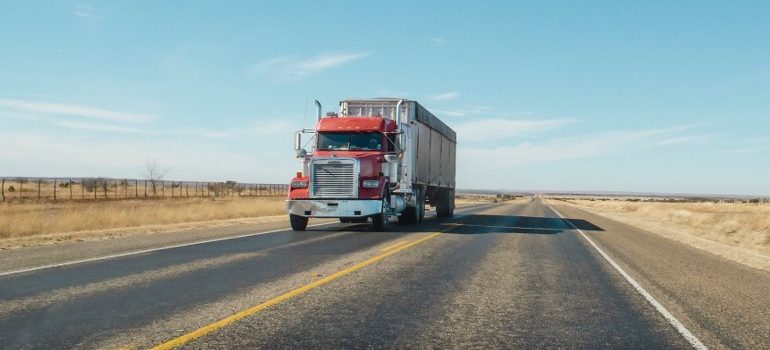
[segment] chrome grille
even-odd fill
[[[342,159],[338,160],[324,160],[314,161],[312,165],[312,171],[311,188],[313,197],[340,198],[353,198],[357,196],[357,178],[355,168],[355,161],[350,159]]]

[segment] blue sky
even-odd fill
[[[584,2],[564,1],[459,3],[394,1],[380,2],[157,2],[125,1],[113,2],[19,1],[0,4],[0,176],[90,176],[137,177],[146,161],[155,161],[169,169],[169,178],[188,180],[235,180],[247,182],[286,182],[298,168],[291,147],[293,130],[312,126],[312,99],[321,99],[326,110],[335,110],[339,99],[354,97],[399,96],[418,100],[458,131],[458,186],[462,188],[748,194],[770,194],[770,2],[683,1],[637,2]]]

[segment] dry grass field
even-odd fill
[[[458,205],[464,204],[483,203],[494,203],[504,201],[510,201],[518,199],[514,196],[507,196],[498,198],[496,194],[479,194],[465,193],[456,195],[455,203]]]
[[[698,203],[673,203],[651,202],[570,200],[566,202],[586,210],[654,232],[674,237],[678,235],[689,235],[756,254],[770,256],[770,204]]]
[[[286,191],[285,185],[226,182],[208,182],[156,181],[154,187],[151,181],[132,179],[83,178],[71,179],[48,179],[6,178],[0,180],[0,202],[5,202],[37,200],[122,200],[142,198],[197,197],[251,196],[262,196],[285,195]]]
[[[191,198],[175,199],[72,202],[71,201],[53,202],[22,201],[11,203],[0,203],[0,239],[13,238],[48,234],[136,227],[140,226],[169,224],[277,215],[285,213],[283,196],[265,197],[235,197],[224,199]]]

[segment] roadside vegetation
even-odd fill
[[[505,194],[499,194],[477,193],[464,193],[456,195],[456,204],[473,203],[485,203],[483,202],[494,203],[508,201],[524,198],[520,196]]]
[[[678,234],[686,234],[760,254],[770,256],[770,204],[757,201],[748,201],[748,203],[700,202],[691,203],[683,202],[661,202],[630,200],[619,200],[571,199],[566,202],[587,210],[654,232],[666,231]]]
[[[228,219],[259,217],[284,214],[284,196],[244,197],[236,196],[222,199],[188,198],[145,200],[98,201],[65,201],[55,202],[21,201],[10,203],[0,203],[0,239],[60,233],[124,228]]]

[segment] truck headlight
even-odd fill
[[[308,181],[292,181],[291,184],[291,188],[294,189],[303,188],[307,188],[308,186]]]
[[[380,183],[379,179],[375,179],[373,180],[363,180],[362,183],[362,187],[367,188],[376,188],[378,187]]]

